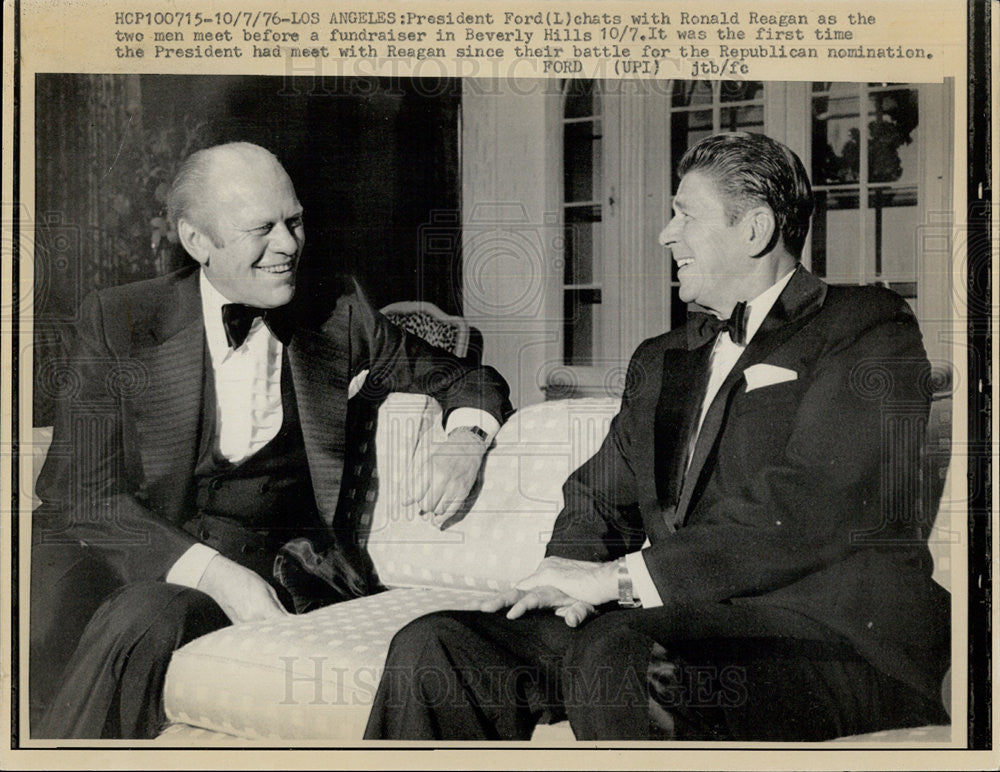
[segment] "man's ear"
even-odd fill
[[[211,243],[204,232],[186,218],[180,218],[177,224],[178,237],[184,248],[190,256],[203,265],[207,265],[209,260]]]
[[[768,206],[758,206],[745,213],[743,221],[744,227],[744,242],[747,248],[749,256],[756,258],[760,257],[773,249],[776,239],[776,222],[774,214]]]

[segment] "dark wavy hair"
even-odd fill
[[[726,198],[726,212],[732,224],[752,206],[765,204],[773,211],[776,221],[776,230],[786,250],[796,258],[800,258],[815,205],[810,183],[802,163],[796,154],[783,144],[763,135],[745,132],[733,132],[713,135],[702,140],[687,150],[680,162],[678,174],[682,177],[691,170],[698,170],[710,176]]]

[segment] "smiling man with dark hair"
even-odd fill
[[[528,739],[537,721],[567,716],[577,739],[818,740],[897,727],[947,722],[939,687],[949,659],[949,594],[933,582],[927,540],[931,518],[920,511],[919,458],[929,403],[927,361],[916,320],[905,301],[885,288],[828,286],[798,264],[814,201],[802,163],[788,148],[762,135],[738,133],[709,137],[687,151],[670,221],[659,238],[677,264],[681,300],[699,306],[683,327],[642,343],[631,360],[621,407],[599,452],[569,477],[546,557],[535,573],[474,611],[441,612],[416,620],[395,636],[367,729],[368,738]]]

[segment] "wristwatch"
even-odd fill
[[[472,425],[465,426],[456,427],[449,432],[448,436],[459,430],[466,430],[472,433],[485,443],[488,440],[489,436],[485,430],[478,426]]]
[[[621,608],[635,608],[641,606],[640,600],[634,597],[632,580],[629,574],[625,557],[620,557],[617,562],[618,598],[618,603]]]

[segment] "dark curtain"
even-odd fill
[[[142,250],[143,224],[134,217],[133,206],[137,153],[142,133],[141,93],[138,76],[94,75],[53,76],[37,75],[36,80],[36,211],[34,219],[34,297],[35,425],[50,423],[49,396],[55,386],[45,377],[51,363],[62,355],[80,300],[88,291],[153,273],[148,247]]]

